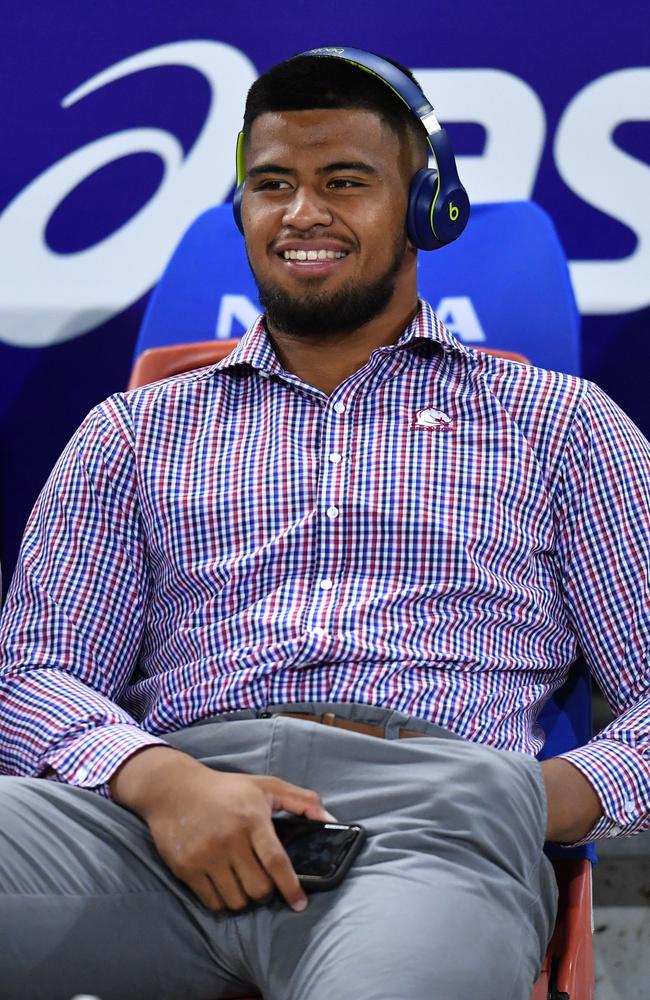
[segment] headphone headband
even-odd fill
[[[373,53],[354,48],[338,46],[339,47],[321,47],[301,53],[293,58],[310,56],[341,59],[371,74],[387,85],[420,121],[428,135],[434,134],[441,128],[435,115],[434,109],[419,86],[397,67],[387,60]]]

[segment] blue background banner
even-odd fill
[[[76,0],[59,3],[4,2],[0,78],[4,117],[4,155],[0,172],[0,429],[3,467],[0,500],[0,553],[6,586],[27,514],[57,455],[90,406],[127,383],[137,333],[149,293],[179,237],[198,213],[230,197],[234,180],[234,148],[246,91],[257,74],[291,54],[318,45],[344,43],[391,55],[413,69],[450,134],[463,179],[474,202],[534,198],[552,216],[566,250],[582,319],[582,371],[606,390],[649,436],[646,369],[650,355],[650,69],[648,58],[650,15],[646,4],[550,1],[540,6],[509,2],[490,5],[472,0],[436,4],[406,0],[397,7],[388,3],[303,2],[279,8],[253,1],[241,7],[204,1],[93,4]]]

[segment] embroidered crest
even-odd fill
[[[420,428],[430,430],[450,430],[453,426],[453,419],[441,410],[434,408],[426,408],[416,412],[415,419],[415,428]]]

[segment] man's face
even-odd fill
[[[329,334],[353,331],[383,312],[396,294],[414,294],[415,257],[405,232],[408,186],[414,170],[412,148],[372,112],[356,109],[280,112],[261,115],[253,123],[246,150],[246,183],[242,205],[242,216],[250,265],[255,277],[270,328],[306,338],[323,339]]]

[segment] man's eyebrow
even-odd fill
[[[342,171],[362,172],[368,175],[376,175],[378,172],[376,168],[363,161],[338,161],[318,168],[315,173],[324,174]],[[265,174],[273,174],[288,175],[295,172],[290,168],[271,163],[265,163],[251,168],[247,171],[247,177],[251,178],[257,176]]]
[[[269,174],[269,173],[286,175],[294,172],[289,168],[271,163],[266,163],[250,168],[247,172],[247,177],[254,177],[263,174]]]
[[[319,168],[316,172],[320,174],[343,171],[361,172],[371,175],[375,175],[379,172],[373,166],[363,161],[338,161]]]

